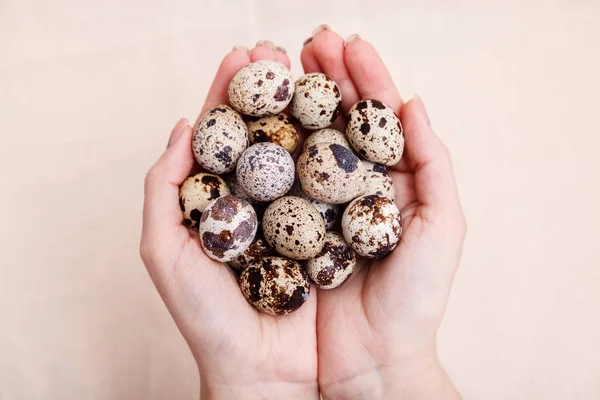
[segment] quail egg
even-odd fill
[[[289,107],[290,112],[301,124],[304,128],[311,129],[319,129],[324,128],[332,124],[340,113],[342,102],[342,97],[341,92],[338,86],[330,77],[325,74],[316,72],[306,74],[298,79],[295,84],[295,92]]]
[[[219,105],[209,110],[199,121],[194,132],[192,146],[195,158],[202,168],[215,174],[221,174],[229,172],[235,169],[237,161],[242,153],[248,146],[248,133],[246,125],[240,115],[235,110],[228,106],[224,105]]]
[[[308,274],[320,289],[332,289],[338,287],[348,279],[354,271],[356,264],[356,255],[353,249],[347,244],[339,233],[335,232],[327,232],[323,249],[313,258],[306,261],[306,269]]]
[[[230,194],[230,190],[224,180],[216,175],[205,173],[200,173],[186,178],[182,184],[179,191],[179,203],[184,216],[184,224],[190,228],[198,228],[200,223],[200,219],[203,212],[209,202],[222,196]]]
[[[276,61],[270,60],[261,60],[249,64],[244,67],[234,76],[229,85],[228,92],[229,102],[233,108],[244,114],[252,116],[259,116],[274,115],[279,113],[285,109],[291,100],[294,92],[294,83],[293,78],[289,70],[282,64]]]
[[[221,262],[227,262],[245,252],[252,242],[257,231],[257,216],[251,205],[244,199],[230,195],[227,195],[211,201],[206,207],[202,215],[199,230],[201,246],[208,257]]]
[[[369,161],[389,166],[394,165],[399,162],[402,156],[404,147],[404,139],[402,127],[400,120],[391,108],[379,101],[375,100],[361,100],[351,107],[349,112],[346,133],[348,140],[354,149]]]
[[[292,196],[300,197],[306,200],[317,209],[323,218],[325,222],[327,230],[334,229],[336,222],[341,218],[341,206],[337,204],[329,204],[317,201],[313,199],[302,191],[299,181],[297,178],[287,195]]]
[[[228,265],[237,270],[241,270],[245,269],[248,264],[254,260],[258,260],[265,257],[272,256],[276,254],[274,250],[269,246],[259,228],[259,231],[255,238],[245,252],[239,255],[228,262]]]
[[[382,165],[373,163],[369,161],[361,160],[366,170],[366,189],[365,194],[375,194],[382,195],[389,198],[390,200],[395,201],[395,191],[394,182],[386,167]]]
[[[249,139],[252,144],[263,142],[269,142],[277,144],[283,147],[292,155],[297,147],[299,139],[298,133],[293,124],[287,116],[283,114],[277,115],[265,117],[247,122],[247,126],[249,131]]]
[[[297,260],[304,260],[313,257],[320,252],[323,246],[326,232],[324,220],[315,207],[301,197],[287,196],[278,199],[271,203],[265,212],[262,223],[263,231],[266,240],[279,254]]]
[[[330,128],[326,128],[313,132],[304,142],[304,150],[313,145],[320,143],[335,143],[351,149],[350,145],[346,139],[345,134],[335,129]]]
[[[382,258],[391,253],[398,244],[402,234],[401,216],[394,202],[386,197],[378,195],[366,195],[356,199],[348,205],[342,217],[342,230],[345,241],[359,254],[364,257],[373,259]]]
[[[294,261],[279,257],[268,257],[252,261],[241,273],[239,282],[242,293],[249,303],[259,310],[272,315],[284,315],[297,310],[307,301],[310,293],[310,282],[307,274],[302,266]]]

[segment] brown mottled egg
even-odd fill
[[[286,196],[271,203],[265,212],[262,223],[263,231],[266,240],[279,254],[297,260],[303,260],[314,257],[323,247],[326,232],[324,220],[315,207],[302,198],[291,196]]]
[[[353,249],[347,244],[339,233],[335,232],[327,232],[323,249],[313,258],[307,260],[305,267],[310,277],[320,289],[332,289],[338,287],[348,279],[354,271],[356,264],[356,255]]]
[[[290,112],[301,124],[304,128],[311,129],[319,129],[324,128],[332,124],[340,113],[342,101],[342,97],[341,92],[338,86],[330,77],[325,74],[316,72],[306,74],[298,79],[295,84],[295,92],[289,107]]]
[[[294,179],[294,162],[290,154],[282,147],[273,143],[258,143],[251,146],[243,153],[238,162],[236,173],[238,183],[244,192],[252,199],[263,202],[270,201],[280,197],[286,194],[292,186]]]
[[[313,145],[320,143],[335,143],[351,149],[350,145],[346,139],[345,134],[335,129],[330,128],[326,128],[314,132],[305,140],[304,145],[304,150]]]
[[[394,202],[386,197],[378,195],[366,195],[356,199],[348,205],[342,217],[342,230],[344,238],[351,247],[361,256],[373,259],[382,258],[392,252],[399,242],[402,234],[401,215]]]
[[[245,252],[252,242],[257,231],[257,216],[251,205],[244,199],[229,195],[211,201],[207,206],[202,214],[199,231],[201,246],[208,257],[221,262],[227,262]]]
[[[179,191],[179,203],[184,216],[184,223],[187,227],[194,228],[198,228],[199,226],[202,213],[210,201],[218,198],[222,196],[230,194],[230,190],[224,180],[216,175],[205,173],[200,173],[186,178],[182,184]]]
[[[333,229],[336,223],[341,216],[341,206],[337,204],[329,204],[317,201],[312,198],[302,191],[298,178],[296,180],[287,195],[288,196],[294,196],[302,198],[306,200],[317,209],[323,218],[325,222],[327,230]]]
[[[283,114],[270,116],[247,122],[247,126],[249,131],[249,139],[252,144],[264,142],[269,142],[274,143],[283,147],[291,154],[296,150],[299,140],[299,136],[297,131],[293,124],[287,116]]]
[[[359,158],[349,149],[338,144],[320,143],[310,147],[299,157],[296,168],[303,191],[312,198],[318,201],[333,204],[339,204],[347,202],[363,194],[365,189],[365,169]]]
[[[244,67],[234,76],[229,85],[228,90],[228,94],[229,102],[233,108],[244,114],[252,116],[259,116],[274,115],[279,113],[285,109],[291,100],[294,92],[294,83],[293,78],[289,70],[282,64],[276,61],[270,60],[261,60],[249,64]]]
[[[249,303],[260,311],[273,315],[282,315],[290,313],[300,308],[308,299],[310,292],[310,281],[303,267],[298,262],[279,257],[267,257],[259,260],[254,260],[242,271],[239,282],[242,293]]]
[[[404,139],[402,127],[400,120],[391,108],[379,101],[375,100],[361,100],[352,107],[349,112],[346,133],[348,140],[354,149],[369,161],[389,166],[394,165],[399,162],[402,156],[404,147]]]
[[[226,173],[235,169],[237,161],[248,145],[248,133],[246,125],[240,115],[235,110],[228,106],[224,105],[219,105],[209,110],[199,121],[194,133],[192,146],[195,158],[202,168],[210,172],[217,174],[221,174]]]
[[[382,195],[389,198],[390,200],[395,201],[395,191],[394,182],[386,167],[382,165],[373,163],[369,161],[361,160],[366,170],[366,189],[365,194],[375,194]]]
[[[239,255],[228,262],[228,265],[237,270],[243,270],[251,262],[265,257],[272,256],[276,254],[272,247],[269,246],[259,228],[259,230],[255,238],[245,252]]]

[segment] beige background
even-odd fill
[[[165,146],[170,129],[181,115],[194,121],[220,59],[235,44],[253,45],[259,39],[269,38],[288,49],[298,76],[300,44],[317,24],[326,22],[344,35],[358,32],[377,46],[406,98],[417,92],[424,98],[437,131],[451,149],[470,230],[440,338],[439,354],[465,399],[600,399],[600,263],[598,234],[600,195],[599,130],[597,125],[600,60],[598,49],[600,4],[592,0],[510,1],[483,4],[479,1],[253,1],[48,1],[0,0],[0,315],[0,399],[196,399],[199,383],[190,353],[161,302],[138,257],[143,175]]]

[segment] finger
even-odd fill
[[[406,147],[405,148],[408,166],[415,171],[415,189],[419,203],[436,212],[437,217],[437,211],[460,210],[457,187],[450,157],[446,148],[431,128],[426,110],[419,97],[416,96],[401,108],[400,115],[404,130]]]
[[[373,46],[368,42],[363,40],[357,35],[352,35],[345,40],[345,50],[344,57],[346,65],[361,99],[376,99],[391,107],[394,111],[398,112],[403,103],[402,99],[386,66]]]
[[[287,54],[287,50],[283,47],[279,46],[277,46],[275,50],[276,56],[276,60],[284,65],[289,69],[290,69],[291,65],[290,60]]]
[[[312,42],[313,38],[312,36],[305,41],[301,53],[301,62],[304,72],[305,73],[322,72],[315,55],[313,46]]]
[[[239,70],[251,62],[248,49],[241,46],[236,46],[230,53],[225,56],[221,63],[210,88],[201,112],[195,122],[194,126],[196,126],[198,121],[207,110],[219,104],[227,104],[228,100],[228,96],[227,94],[229,83]]]
[[[262,40],[257,42],[255,47],[251,50],[250,55],[251,61],[254,62],[261,60],[277,60],[276,47],[274,43],[268,40]]]
[[[330,76],[338,85],[342,93],[342,106],[343,114],[346,115],[351,106],[359,100],[359,95],[344,61],[345,46],[342,37],[328,28],[320,31],[314,35],[311,45],[313,54],[320,67],[321,71]]]

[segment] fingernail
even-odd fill
[[[276,47],[276,51],[286,54],[287,54],[287,50],[284,47],[278,46]]]
[[[167,147],[168,148],[170,147],[178,140],[182,133],[185,128],[189,125],[189,121],[185,118],[181,118],[177,123],[172,130]]]
[[[427,120],[429,125],[430,125],[430,120],[427,111],[423,102],[421,98],[418,94],[414,94],[413,97],[413,98],[418,106],[421,113]]]
[[[243,51],[249,54],[250,54],[250,49],[249,49],[245,46],[239,45],[235,45],[232,50],[233,52],[238,51]]]
[[[310,37],[303,42],[303,46],[305,46],[310,43],[312,42],[313,38],[312,36]]]
[[[256,47],[267,47],[272,49],[275,50],[276,48],[275,44],[272,41],[268,40],[261,40],[256,43]]]
[[[347,47],[352,42],[358,40],[362,39],[361,38],[359,34],[353,34],[349,36],[344,40],[344,46]]]
[[[322,24],[318,26],[312,31],[312,37],[316,36],[319,33],[325,31],[331,31],[331,28],[326,24]]]

